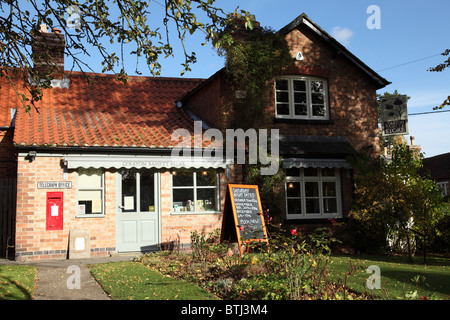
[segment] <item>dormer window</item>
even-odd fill
[[[320,78],[316,78],[300,76],[289,76],[280,78],[275,81],[275,94],[276,118],[304,119],[313,120],[329,120],[328,94],[328,89],[326,80]]]

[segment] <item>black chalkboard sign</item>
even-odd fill
[[[235,241],[239,243],[241,254],[243,253],[242,247],[242,243],[253,241],[267,241],[267,235],[261,205],[258,188],[256,185],[241,185],[233,184],[228,186],[227,195],[225,203],[225,207],[222,225],[222,232],[221,236],[222,240]]]

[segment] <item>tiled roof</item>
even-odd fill
[[[11,123],[10,112],[9,108],[4,108],[0,107],[0,127],[9,127]]]
[[[81,73],[71,73],[69,88],[54,88],[45,90],[43,99],[36,103],[37,109],[26,113],[24,107],[20,106],[17,96],[13,90],[2,84],[0,105],[9,107],[18,108],[14,141],[15,145],[98,147],[110,146],[129,147],[168,148],[176,144],[171,140],[171,133],[178,128],[185,128],[193,133],[194,122],[183,109],[175,106],[177,99],[201,83],[203,79],[160,78],[146,77],[130,77],[126,85],[115,80],[114,75],[101,75],[87,74],[94,82],[91,86]]]

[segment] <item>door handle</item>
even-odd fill
[[[124,206],[121,205],[117,206],[121,209],[124,209]]]

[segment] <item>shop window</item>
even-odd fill
[[[318,78],[290,76],[277,79],[275,82],[275,95],[276,117],[278,118],[316,120],[329,120],[328,101],[328,92],[326,80]]]
[[[343,217],[340,203],[340,186],[339,173],[338,169],[332,168],[293,168],[286,170],[286,201],[287,219],[329,218]]]
[[[102,169],[87,169],[81,168],[77,170],[77,216],[87,216],[104,215],[104,174]]]
[[[214,212],[219,211],[219,178],[216,170],[174,170],[172,173],[172,212],[181,213],[193,212],[197,213],[208,212]]]

